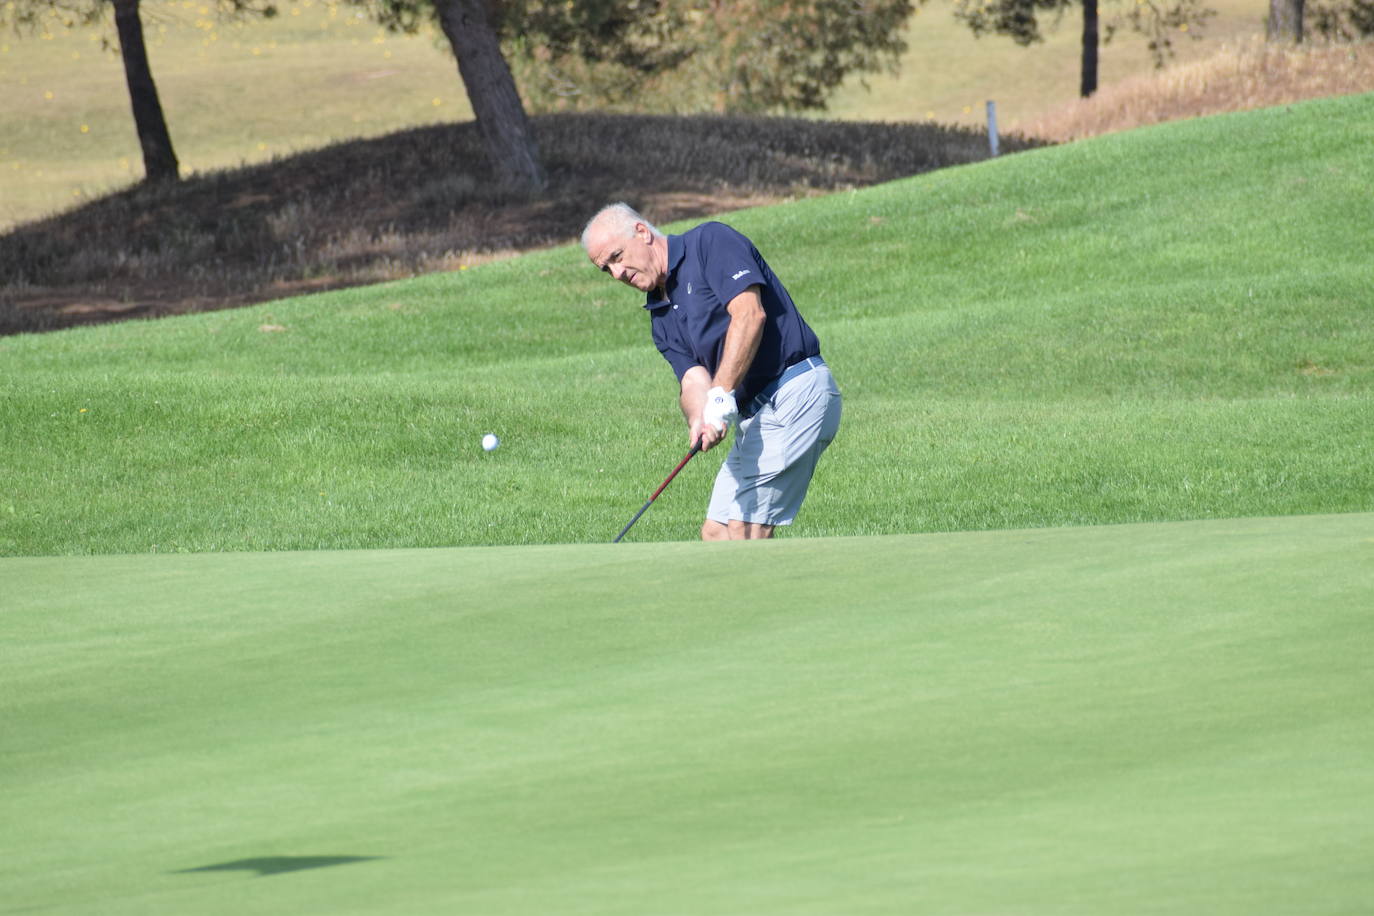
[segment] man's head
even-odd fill
[[[604,207],[588,223],[581,236],[582,246],[593,264],[616,279],[646,293],[661,285],[667,274],[667,242],[665,237],[636,211],[623,202]]]

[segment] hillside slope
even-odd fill
[[[1374,344],[1368,268],[1374,257],[1365,192],[1373,184],[1374,97],[1358,97],[1154,128],[940,172],[884,186],[733,214],[732,221],[755,238],[814,324],[847,398],[846,421],[797,530],[815,536],[1374,510],[1368,431],[1374,423]],[[0,554],[338,548],[609,540],[686,449],[670,376],[648,340],[636,295],[598,275],[573,246],[469,270],[212,314],[3,340]],[[702,456],[634,532],[644,540],[692,537],[715,456]],[[489,431],[506,443],[488,456],[476,444]]]
[[[605,203],[627,197],[662,222],[888,181],[989,157],[988,140],[972,129],[748,117],[675,117],[591,114],[541,117],[532,121],[550,186],[539,194],[502,185],[486,162],[475,122],[427,126],[372,139],[347,141],[251,167],[197,175],[171,186],[136,186],[0,235],[0,334],[48,330],[81,324],[207,310],[467,266],[576,239],[589,215]],[[1002,148],[1011,153],[1037,144],[1008,136]]]

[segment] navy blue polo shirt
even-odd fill
[[[645,306],[650,313],[654,343],[680,379],[693,366],[703,366],[713,377],[719,367],[730,317],[726,306],[736,295],[757,284],[766,319],[757,355],[734,394],[742,411],[760,390],[780,375],[790,365],[820,354],[819,340],[797,310],[788,293],[747,237],[721,222],[707,222],[682,234],[668,236],[668,274],[663,288],[667,298],[659,299],[657,291],[649,293]]]

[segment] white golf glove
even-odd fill
[[[732,392],[725,391],[722,387],[717,386],[708,390],[705,407],[703,413],[703,420],[706,424],[718,428],[722,433],[728,425],[735,422],[739,416],[737,405]]]

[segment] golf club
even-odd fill
[[[699,441],[677,465],[658,488],[614,539],[612,543],[618,543],[658,497],[674,478],[701,448]]]

